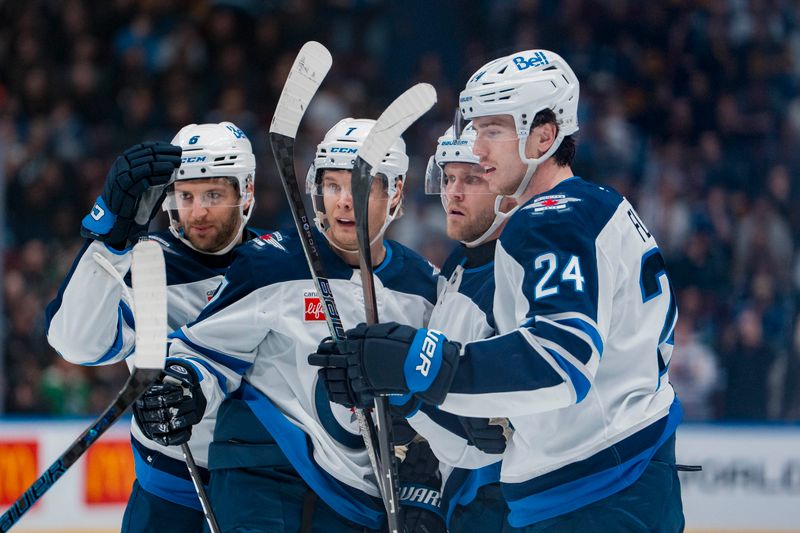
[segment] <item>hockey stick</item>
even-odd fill
[[[379,117],[358,152],[352,175],[352,191],[359,253],[359,260],[367,324],[378,324],[378,317],[371,255],[368,219],[369,199],[373,177],[389,148],[411,124],[432,107],[436,100],[436,91],[431,85],[420,83],[408,90],[395,100]],[[394,533],[400,530],[397,466],[394,451],[391,419],[386,397],[375,397],[375,406],[378,428],[380,459],[389,508],[389,530]]]
[[[132,275],[133,290],[136,313],[136,355],[134,363],[134,370],[114,401],[67,449],[13,504],[0,518],[0,532],[7,532],[83,454],[134,402],[163,371],[166,352],[167,317],[166,310],[166,281],[163,255],[160,245],[152,241],[143,241],[136,244],[133,250]]]
[[[195,462],[191,451],[187,442],[181,445],[181,450],[196,492],[200,500],[203,512],[211,533],[220,533],[220,528],[215,515],[212,509],[205,490],[200,472]]]
[[[203,482],[192,453],[187,442],[181,445],[181,450],[191,478],[194,487],[200,501],[203,512],[210,529],[211,533],[219,533],[220,529],[204,488]],[[100,254],[96,252],[92,254],[95,262],[110,275],[117,280],[129,301],[135,301],[127,287],[123,279],[116,270],[114,266]],[[174,383],[180,385],[180,381],[173,380]],[[165,378],[165,381],[171,378]]]
[[[269,141],[288,200],[297,231],[318,293],[325,306],[325,319],[332,338],[338,341],[345,338],[340,316],[328,280],[325,275],[321,257],[312,232],[313,223],[308,218],[298,186],[294,166],[294,141],[300,122],[309,103],[318,89],[332,64],[332,59],[328,50],[318,42],[310,41],[303,46],[298,54],[287,78],[273,117],[269,132]],[[371,420],[360,410],[356,409],[355,415],[380,492],[384,493],[377,456],[375,450],[377,443],[376,432]]]

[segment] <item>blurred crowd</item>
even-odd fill
[[[65,362],[49,347],[44,335],[44,310],[68,271],[80,244],[79,223],[101,189],[107,169],[120,151],[142,140],[170,140],[183,124],[231,120],[249,135],[258,158],[254,226],[269,230],[291,222],[265,136],[278,94],[298,48],[309,39],[319,40],[331,49],[335,63],[303,122],[296,160],[298,175],[304,177],[316,142],[340,117],[374,117],[395,97],[416,81],[433,83],[440,102],[404,135],[411,158],[405,215],[389,232],[439,264],[454,245],[443,234],[444,219],[439,199],[423,195],[424,164],[452,118],[459,91],[469,76],[488,59],[522,49],[545,48],[560,52],[581,79],[580,126],[575,172],[582,177],[611,185],[631,199],[665,254],[680,311],[670,375],[690,420],[800,420],[800,209],[794,209],[800,190],[800,108],[800,13],[793,0],[726,0],[647,2],[632,0],[482,0],[478,1],[280,0],[183,1],[179,0],[30,0],[26,2],[0,1],[0,185],[5,187],[2,371],[0,393],[6,414],[82,414],[102,411],[128,373],[124,365],[83,369]]]

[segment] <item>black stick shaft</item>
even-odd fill
[[[130,376],[117,397],[112,403],[67,449],[16,501],[0,518],[0,532],[4,533],[10,530],[20,519],[55,483],[79,459],[134,402],[161,373],[161,369],[136,369]]]
[[[182,443],[181,449],[188,469],[197,494],[200,500],[203,512],[211,533],[220,533],[220,528],[212,508],[203,484],[202,477],[194,459],[193,455],[189,447],[188,443]]]
[[[284,189],[290,204],[290,208],[316,288],[325,306],[325,318],[332,337],[337,341],[345,339],[345,333],[329,282],[324,273],[324,269],[312,228],[314,223],[309,220],[297,182],[294,166],[294,138],[273,132],[269,132],[270,143]],[[370,417],[362,410],[356,410],[356,415],[371,465],[376,474],[378,487],[382,495],[386,492],[378,456],[375,454],[375,450],[380,448],[378,433]]]
[[[377,324],[379,320],[377,307],[371,251],[371,246],[368,221],[369,198],[372,184],[371,167],[359,156],[353,169],[351,185],[352,189],[357,238],[359,249],[359,260],[367,324]],[[390,532],[395,533],[401,531],[399,511],[399,497],[397,463],[395,459],[392,425],[387,398],[375,396],[375,413],[379,427],[378,442],[387,510],[388,523]]]

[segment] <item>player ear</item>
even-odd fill
[[[396,193],[392,199],[391,208],[393,210],[399,205],[402,200],[403,196],[403,192],[404,180],[398,179],[396,182]]]
[[[250,208],[253,203],[254,197],[254,183],[252,180],[248,180],[246,184],[244,197],[245,201],[243,208],[245,212]]]
[[[539,158],[550,149],[558,133],[558,129],[557,125],[551,122],[547,122],[533,128],[526,142],[526,156],[534,158]]]

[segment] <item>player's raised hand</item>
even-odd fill
[[[102,193],[97,199],[91,211],[82,219],[81,236],[103,241],[114,248],[123,249],[129,244],[135,243],[138,238],[146,232],[150,221],[157,212],[181,162],[182,148],[163,142],[145,142],[131,147],[118,157],[108,172]]]

